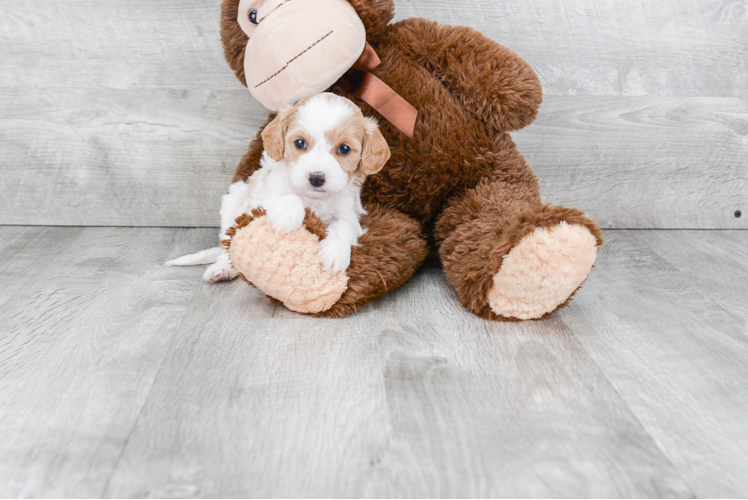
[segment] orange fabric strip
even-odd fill
[[[360,87],[355,94],[374,108],[385,118],[408,137],[412,139],[418,112],[412,105],[381,80],[369,72],[364,72],[362,82]]]
[[[411,104],[380,79],[369,72],[382,63],[372,46],[367,42],[363,53],[351,69],[362,71],[363,77],[360,85],[355,94],[370,105],[408,137],[412,139],[418,112]]]
[[[353,66],[352,69],[366,71],[370,71],[374,69],[382,63],[380,59],[371,45],[367,41],[363,52],[359,58]]]

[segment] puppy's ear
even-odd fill
[[[293,107],[279,112],[275,118],[264,129],[261,134],[264,149],[271,158],[276,161],[280,161],[283,157],[285,148],[285,138],[289,122],[294,109]]]
[[[375,119],[368,117],[364,119],[365,137],[363,143],[363,149],[361,158],[360,169],[361,174],[366,176],[375,174],[381,170],[389,159],[391,155],[389,147],[381,132]]]

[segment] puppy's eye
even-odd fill
[[[302,139],[297,139],[294,143],[297,149],[302,150],[306,149],[307,145],[306,141]]]
[[[337,151],[339,155],[345,155],[349,154],[351,149],[349,145],[344,144],[340,146],[339,147]]]
[[[249,19],[252,24],[257,25],[259,24],[257,17],[258,15],[258,11],[256,10],[251,10],[249,14]]]

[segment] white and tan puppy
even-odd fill
[[[324,93],[310,97],[281,112],[262,132],[264,151],[259,168],[246,180],[231,185],[221,204],[221,240],[227,239],[226,232],[240,215],[259,207],[265,208],[269,225],[282,232],[292,231],[302,226],[307,206],[327,225],[327,237],[320,243],[319,256],[324,268],[332,272],[345,271],[350,264],[351,250],[364,231],[358,219],[365,213],[360,200],[360,190],[365,177],[379,172],[390,157],[390,150],[374,119],[364,117],[359,108],[349,100],[331,93]],[[231,264],[228,253],[219,247],[183,257],[166,263],[175,266],[212,264],[204,274],[204,280],[212,282],[231,280],[239,275]]]

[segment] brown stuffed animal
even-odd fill
[[[329,89],[358,103],[365,115],[376,116],[393,155],[381,173],[367,179],[361,196],[368,213],[361,221],[368,231],[353,249],[350,268],[334,276],[324,271],[316,258],[317,244],[326,235],[322,223],[309,212],[304,227],[292,233],[281,234],[269,229],[260,210],[239,218],[228,243],[233,263],[245,278],[291,310],[330,317],[343,317],[404,284],[422,264],[432,247],[438,251],[445,273],[463,305],[479,317],[494,320],[539,319],[567,304],[592,269],[602,237],[599,228],[579,210],[542,204],[537,180],[507,133],[522,128],[534,121],[542,98],[540,82],[530,66],[511,51],[469,28],[447,26],[416,17],[391,24],[394,12],[393,0],[348,0],[365,27],[366,39],[382,60],[372,72],[417,109],[418,117],[410,139],[363,101],[356,98],[355,78],[343,78]],[[238,22],[240,0],[223,0],[221,33],[227,61],[245,86],[245,54],[249,39]],[[234,181],[247,179],[258,168],[263,144],[259,133],[237,168]],[[273,8],[248,14],[253,25],[274,15],[290,15],[297,1],[274,1]]]

